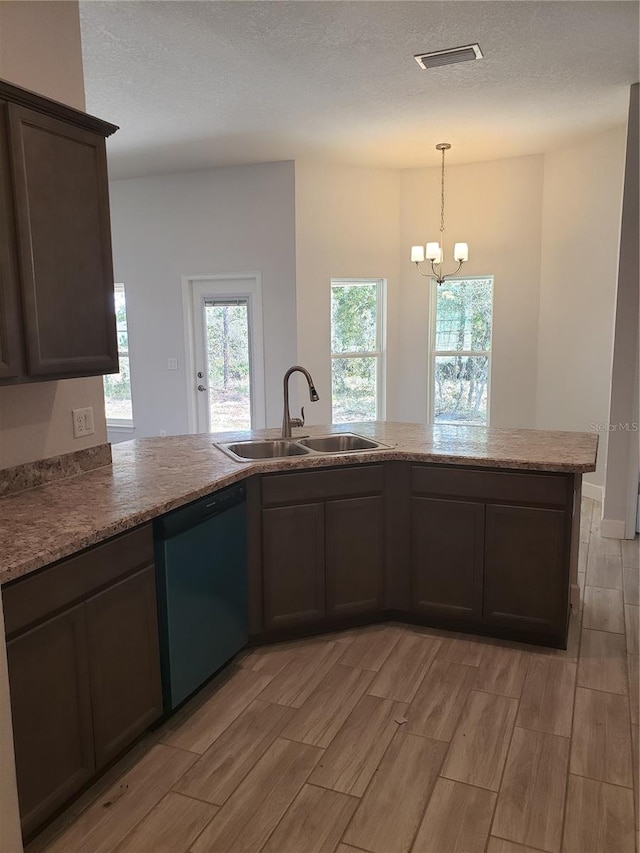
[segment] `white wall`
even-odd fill
[[[639,303],[639,249],[638,238],[640,230],[639,215],[639,96],[640,84],[636,83],[631,89],[624,182],[619,263],[617,290],[609,420],[612,425],[626,425],[627,429],[618,429],[608,434],[605,491],[603,503],[601,530],[603,535],[632,538],[635,534],[639,468],[638,457],[638,435],[632,432],[633,426],[638,429],[639,414],[638,405]]]
[[[106,441],[102,377],[84,379],[37,383],[0,388],[0,469],[19,464],[97,445]],[[56,2],[19,2],[4,0],[0,4],[0,78],[7,80],[78,108],[84,109],[84,87],[78,2]],[[94,407],[95,435],[82,439],[73,439],[71,409],[86,406]]]
[[[313,375],[320,398],[318,403],[310,404],[300,385],[299,399],[304,403],[307,422],[314,424],[331,423],[330,282],[332,278],[387,278],[388,320],[388,376],[395,374],[394,357],[395,353],[399,254],[399,223],[400,177],[397,171],[351,167],[296,161],[295,223],[296,233],[297,331],[299,360]]]
[[[614,321],[626,132],[625,126],[583,140],[571,147],[549,153],[545,156],[544,177],[540,301],[538,325],[537,428],[588,431],[592,423],[607,425],[612,363]],[[605,430],[601,435],[597,471],[585,477],[588,482],[601,486],[604,481],[607,435]]]
[[[538,300],[540,265],[543,158],[539,155],[475,164],[456,166],[453,148],[446,161],[445,232],[448,269],[453,270],[452,249],[454,241],[468,241],[470,256],[461,273],[468,276],[494,275],[494,297],[490,421],[494,427],[534,427],[535,405]],[[440,215],[440,172],[438,168],[403,171],[401,183],[401,279],[396,373],[391,377],[390,408],[397,420],[425,422],[427,415],[427,382],[429,310],[429,279],[421,277],[409,259],[410,246],[439,239]]]
[[[181,296],[181,275],[262,272],[267,413],[267,426],[280,424],[282,416],[281,380],[285,370],[296,361],[294,182],[293,162],[282,162],[111,182],[111,199],[115,277],[126,285],[135,430],[135,436],[188,433],[184,335]],[[179,358],[179,371],[167,371],[167,357]]]
[[[0,468],[102,443],[106,440],[106,432],[101,377],[1,388],[0,393]],[[15,2],[4,0],[0,4],[0,77],[76,107],[84,108],[84,87],[78,2]],[[20,853],[22,848],[14,768],[13,747],[2,608],[0,599],[0,853]],[[71,409],[88,405],[94,406],[95,435],[82,441],[73,440]]]

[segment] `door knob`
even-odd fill
[[[197,390],[201,392],[203,392],[207,390],[206,387],[201,384],[200,383],[197,387]]]

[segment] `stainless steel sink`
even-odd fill
[[[342,433],[323,436],[306,438],[299,441],[300,444],[317,452],[326,453],[339,453],[353,451],[358,451],[378,449],[385,447],[380,442],[352,433]]]
[[[258,440],[251,441],[224,443],[215,445],[222,451],[237,461],[257,460],[304,455],[309,454],[309,450],[294,441],[276,440]]]
[[[216,443],[215,446],[235,461],[243,462],[257,460],[264,460],[305,455],[325,455],[361,451],[384,449],[389,446],[377,441],[354,433],[341,433],[321,436],[293,439],[257,440]]]

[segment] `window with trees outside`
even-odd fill
[[[377,420],[384,418],[384,280],[335,280],[331,281],[332,405],[332,422],[337,423]]]
[[[107,421],[112,426],[125,426],[132,425],[133,421],[128,338],[125,292],[124,285],[116,282],[114,288],[119,366],[119,373],[104,375],[105,412]]]
[[[493,277],[446,280],[441,286],[433,280],[431,371],[431,422],[438,423],[487,425],[488,421],[490,382],[490,358],[491,350]]]

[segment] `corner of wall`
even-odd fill
[[[0,388],[0,468],[37,460],[104,443],[106,439],[106,426],[101,376],[83,379],[52,381]],[[26,88],[81,109],[85,108],[84,84],[79,5],[78,0],[33,0],[29,3],[18,0],[1,0],[0,5],[0,77]],[[71,426],[71,409],[92,405],[94,412],[95,434],[87,439],[74,441]]]

